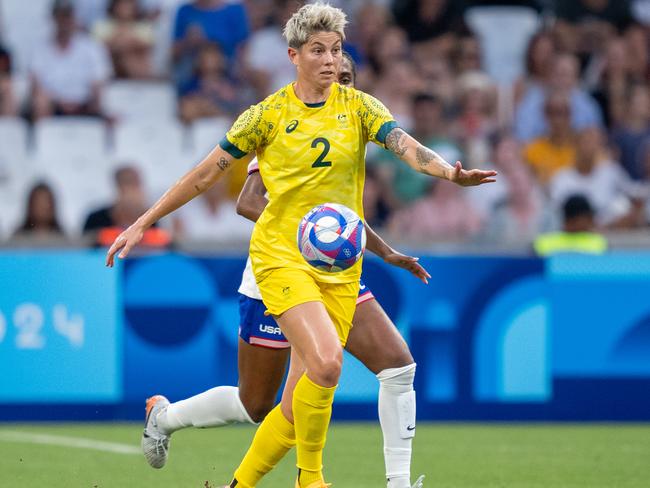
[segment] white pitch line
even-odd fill
[[[92,449],[105,452],[110,452],[119,454],[138,455],[142,452],[140,448],[132,445],[82,438],[45,434],[0,430],[0,441],[24,443],[49,445],[87,449]]]

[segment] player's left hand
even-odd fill
[[[497,171],[486,171],[477,169],[469,170],[463,169],[460,161],[457,161],[451,172],[450,181],[462,186],[474,186],[497,181],[493,177],[497,175]]]
[[[432,276],[418,262],[419,258],[405,255],[396,251],[394,251],[383,257],[385,262],[394,266],[402,268],[410,272],[424,283],[428,285],[428,279]]]

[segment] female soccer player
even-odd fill
[[[297,488],[324,488],[322,457],[334,393],[341,370],[342,345],[346,343],[355,309],[362,261],[340,273],[328,273],[309,266],[299,252],[296,241],[296,229],[302,217],[316,205],[326,202],[339,202],[363,216],[362,199],[366,142],[372,141],[390,150],[416,170],[466,186],[494,181],[495,172],[463,169],[459,161],[454,167],[401,130],[381,102],[362,92],[334,83],[339,70],[346,17],[342,10],[320,3],[313,3],[300,8],[285,25],[289,57],[297,69],[297,80],[253,106],[240,116],[217,147],[169,190],[146,212],[117,238],[107,253],[107,265],[112,267],[116,253],[123,259],[142,237],[144,229],[198,195],[220,178],[234,161],[256,151],[262,178],[269,194],[269,202],[256,225],[251,240],[250,253],[253,271],[268,313],[274,316],[291,346],[291,363],[286,387],[279,407],[272,410],[260,425],[252,444],[230,486],[254,487],[264,474],[275,465],[295,439],[298,473]]]
[[[216,427],[235,423],[260,422],[274,406],[285,373],[289,352],[289,344],[281,333],[274,319],[263,314],[265,309],[248,260],[240,288],[240,337],[238,345],[239,387],[220,386],[170,405],[166,398],[160,395],[153,396],[147,402],[147,418],[142,440],[143,452],[150,466],[161,468],[166,462],[171,433],[186,427]],[[387,488],[418,488],[422,486],[422,477],[411,487],[410,478],[411,445],[415,432],[415,394],[413,383],[416,366],[406,343],[367,287],[361,282],[351,331],[345,348],[371,370],[380,381],[379,416],[383,434]],[[267,204],[265,189],[256,160],[249,165],[249,175],[238,200],[238,212],[253,221],[257,221]],[[425,283],[430,276],[418,263],[416,259],[399,253],[386,244],[370,227],[366,225],[368,237],[367,248],[390,264],[407,269]],[[352,58],[344,52],[338,75],[339,85],[354,86],[356,72]]]

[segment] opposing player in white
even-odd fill
[[[164,396],[156,395],[147,400],[145,427],[142,439],[142,446],[145,457],[152,467],[162,468],[167,460],[171,433],[187,427],[216,427],[236,423],[259,423],[273,407],[284,376],[289,355],[289,345],[272,317],[264,315],[265,308],[248,259],[240,287],[240,324],[238,352],[239,386],[219,386],[187,399],[170,404]],[[414,381],[416,365],[406,343],[395,326],[375,299],[371,291],[361,281],[357,307],[346,349],[376,375],[380,383],[378,406],[380,423],[384,439],[384,455],[388,488],[422,488],[424,476],[420,476],[412,486],[410,480],[410,467],[416,415]],[[253,221],[258,219],[267,203],[265,196],[266,191],[255,160],[249,166],[249,175],[237,203],[237,212]],[[406,269],[426,283],[430,276],[417,262],[417,258],[404,255],[391,248],[367,225],[367,248],[390,264]],[[352,59],[345,55],[339,74],[339,84],[350,85],[354,84],[355,71]],[[292,447],[296,439],[286,439],[288,449]]]

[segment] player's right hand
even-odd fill
[[[144,232],[140,227],[135,224],[133,224],[121,233],[115,240],[107,252],[106,262],[106,266],[113,267],[115,254],[121,250],[118,256],[121,259],[126,258],[132,248],[142,239]]]

